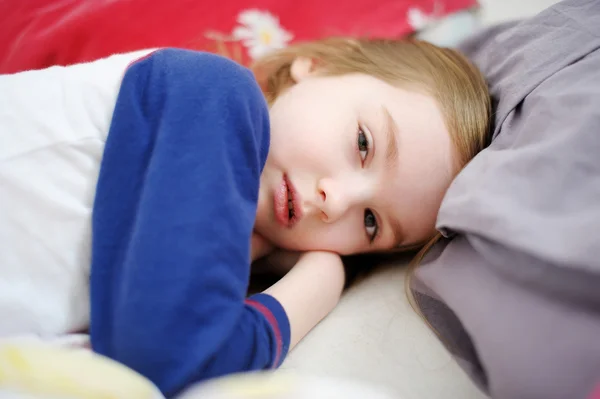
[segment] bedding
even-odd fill
[[[17,339],[0,341],[0,397],[4,399],[79,399],[106,398],[123,399],[127,398],[146,399],[164,399],[156,387],[142,376],[112,360],[97,355],[87,349],[76,347],[68,347],[57,342],[50,343],[30,337]]]
[[[387,38],[399,37],[422,29],[436,22],[446,15],[474,7],[477,0],[373,0],[331,1],[309,0],[299,3],[294,0],[238,0],[222,1],[217,8],[213,2],[193,0],[166,1],[152,4],[145,0],[122,0],[93,2],[81,0],[5,0],[0,3],[0,13],[4,19],[0,27],[0,73],[11,73],[23,70],[44,68],[53,65],[65,65],[102,58],[112,54],[157,47],[179,47],[198,50],[215,51],[229,56],[246,64],[264,53],[291,43],[335,35],[353,36],[360,35]]]
[[[473,386],[441,347],[434,336],[408,306],[403,295],[404,275],[402,268],[409,260],[403,259],[373,275],[347,293],[336,310],[325,320],[293,351],[282,367],[294,371],[309,370],[323,375],[365,380],[394,389],[399,398],[427,399],[445,397],[467,399],[482,399],[485,395]],[[152,40],[159,41],[153,32],[142,31],[131,26],[111,28],[110,23],[128,19],[105,13],[103,19],[93,20],[85,9],[76,9],[84,2],[69,0],[29,1],[5,0],[0,3],[0,15],[4,16],[0,29],[0,73],[42,67],[59,63],[66,64],[99,57],[114,52],[111,45],[123,50],[149,46]],[[416,22],[426,20],[421,34],[424,38],[454,44],[463,33],[465,19],[475,29],[478,22],[472,20],[473,14],[468,11],[452,15],[448,18],[436,19],[414,18]],[[530,0],[521,7],[517,7],[518,0],[486,0],[485,4],[498,5],[487,10],[507,12],[493,15],[494,20],[515,18],[523,8],[532,12],[534,2],[541,8],[541,1]],[[468,332],[461,326],[459,337],[465,349],[463,356],[455,358],[466,368],[474,366],[472,376],[482,367]],[[452,311],[438,302],[439,296],[430,291],[433,299],[430,311],[449,316],[441,324],[448,326],[460,322]],[[208,49],[216,49],[219,40],[203,39]],[[183,33],[164,45],[173,45],[186,40]],[[229,50],[234,55],[233,47],[244,50],[243,44],[226,42]],[[424,2],[422,14],[430,14],[432,2]],[[99,2],[95,7],[104,7],[122,0]],[[279,26],[294,34],[295,32],[279,18]],[[233,16],[230,28],[223,29],[229,35],[237,24]],[[167,26],[179,28],[166,14]],[[501,48],[498,55],[492,61],[507,55]],[[188,47],[203,48],[199,43],[188,43]],[[450,37],[442,28],[451,26]],[[139,20],[145,19],[142,9]],[[428,37],[428,32],[438,33]],[[454,282],[459,289],[460,282]],[[492,305],[492,315],[496,308]]]
[[[415,289],[424,314],[474,380],[494,398],[586,398],[600,380],[600,267],[598,226],[600,222],[600,138],[598,134],[600,93],[600,2],[586,0],[566,0],[525,21],[494,27],[468,40],[461,47],[475,62],[488,78],[495,106],[492,142],[457,177],[445,195],[436,225],[447,237],[417,271]]]
[[[5,399],[96,399],[100,398],[123,399],[164,399],[164,397],[151,382],[139,374],[116,362],[98,355],[84,348],[66,346],[56,342],[50,343],[30,338],[0,342],[0,398]],[[176,397],[176,399],[364,399],[393,399],[388,392],[369,385],[345,379],[323,378],[295,372],[275,373],[256,372],[252,373],[236,374],[194,385]],[[75,341],[80,343],[80,337],[76,337]]]

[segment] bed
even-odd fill
[[[281,1],[224,2],[224,15],[204,14],[198,19],[191,18],[193,9],[200,15],[204,11],[195,5],[203,2],[172,2],[171,14],[136,8],[140,3],[133,0],[102,2],[104,8],[73,0],[31,0],[27,2],[12,0],[0,2],[0,13],[5,19],[0,29],[0,73],[12,73],[22,70],[87,61],[114,53],[148,47],[175,46],[221,52],[246,63],[270,48],[330,34],[363,34],[391,37],[413,34],[441,45],[451,46],[482,26],[530,15],[556,2],[552,0],[481,0],[481,9],[471,0],[435,1],[379,1],[374,3],[355,1],[344,9],[348,2],[304,2],[301,11],[289,9],[291,2]],[[425,399],[448,398],[474,399],[486,397],[472,382],[410,306],[404,292],[405,266],[410,259],[403,258],[382,267],[347,291],[338,307],[299,344],[276,373],[295,373],[364,382],[387,391],[394,397],[405,399]],[[6,356],[15,356],[21,346],[0,354],[0,366],[11,368]],[[177,20],[177,15],[187,15],[186,23]],[[139,16],[135,23],[129,23],[134,12]],[[148,387],[148,395],[161,396]],[[27,353],[35,359],[36,351]],[[209,27],[210,19],[217,22]],[[336,16],[330,21],[325,16]],[[374,7],[365,9],[367,3]],[[54,352],[44,352],[48,357]]]

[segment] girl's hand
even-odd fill
[[[343,264],[339,255],[327,252],[308,252],[301,255],[295,266],[280,280],[264,292],[278,300],[285,310],[290,323],[291,333],[290,350],[338,304],[344,286],[345,276]]]
[[[256,260],[265,256],[274,250],[275,247],[268,241],[263,237],[257,233],[253,232],[251,240],[251,259],[253,263]]]

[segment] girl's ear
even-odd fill
[[[305,57],[298,57],[294,59],[291,65],[290,72],[292,78],[295,83],[297,83],[314,74],[315,70],[315,63],[313,59]]]

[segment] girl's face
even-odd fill
[[[422,242],[432,235],[441,200],[454,175],[452,144],[441,113],[433,99],[426,95],[398,88],[366,74],[355,74],[331,77],[317,76],[310,60],[299,58],[292,65],[291,74],[296,83],[276,99],[270,110],[271,126],[271,141],[269,154],[261,179],[255,231],[278,247],[293,250],[321,250],[349,254],[391,249],[396,246]]]

